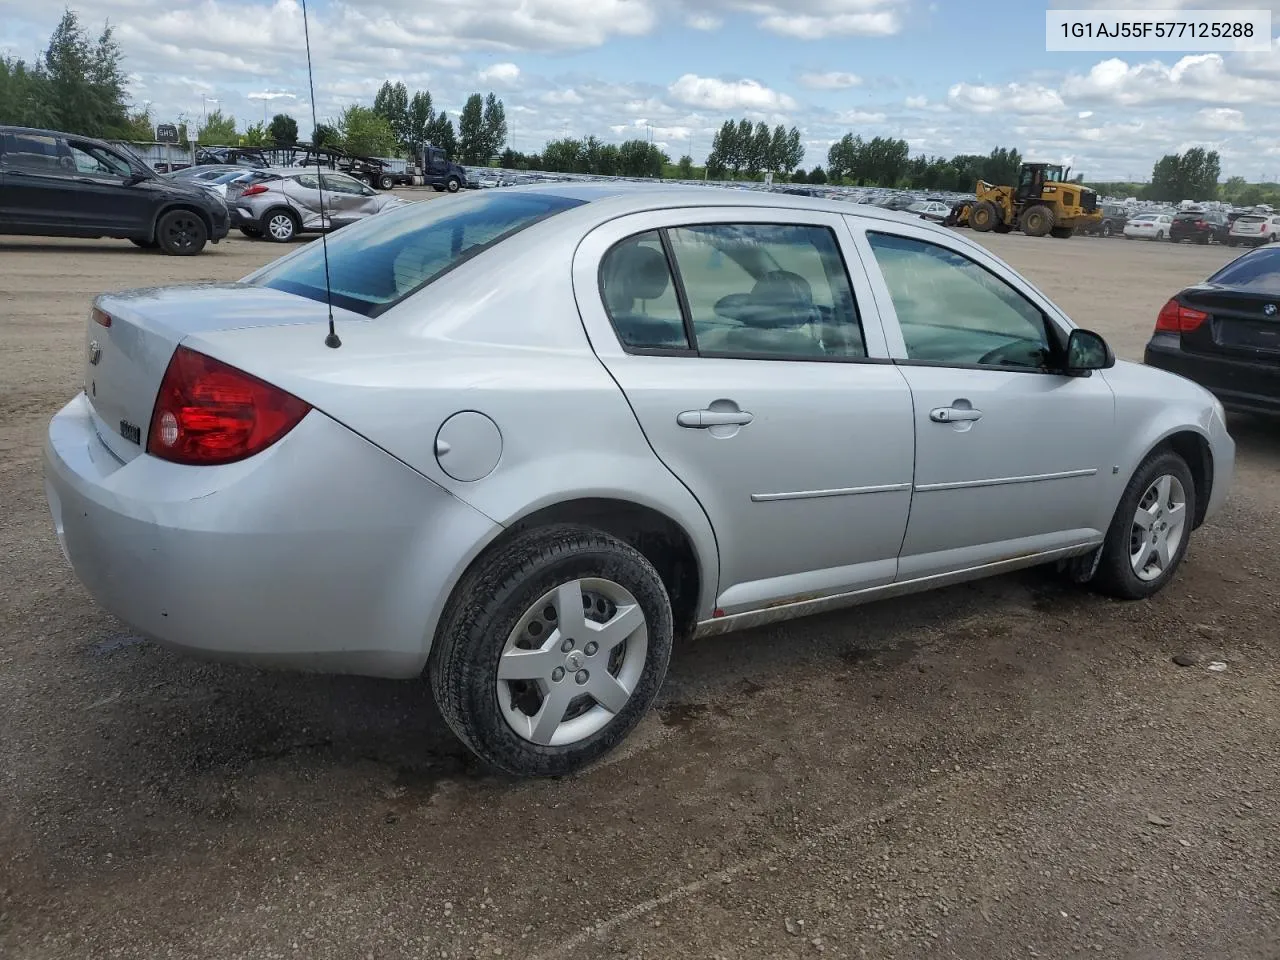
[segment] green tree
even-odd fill
[[[1221,191],[1224,200],[1234,203],[1238,203],[1240,195],[1244,192],[1248,185],[1244,178],[1240,176],[1231,176],[1223,185]]]
[[[1198,200],[1214,200],[1218,191],[1218,179],[1220,175],[1220,159],[1217,152],[1195,147],[1182,154],[1166,154],[1153,167],[1152,179],[1145,192],[1147,198],[1158,201],[1175,202],[1185,199]]]
[[[821,166],[817,165],[810,172],[808,178],[808,182],[812,184],[824,184],[828,182],[828,176]]]
[[[460,162],[469,165],[482,164],[486,147],[484,139],[483,120],[483,98],[478,92],[467,98],[459,118],[458,133]]]
[[[503,102],[497,99],[494,93],[490,92],[485,100],[481,124],[481,141],[483,145],[483,162],[488,162],[490,158],[500,153],[506,143],[508,132],[508,126],[505,116],[505,108]]]
[[[342,138],[340,131],[333,126],[326,124],[318,124],[314,127],[311,137],[311,145],[317,148],[335,148],[341,146]]]
[[[271,139],[268,127],[260,121],[248,126],[240,138],[241,145],[248,146],[267,146],[271,143]]]
[[[428,91],[416,91],[409,102],[407,113],[408,119],[407,134],[405,142],[412,153],[416,156],[430,139],[429,132],[434,113],[431,95]]]
[[[693,176],[693,162],[692,157],[688,155],[684,155],[680,159],[677,165],[677,177],[681,179],[691,179]]]
[[[352,104],[343,110],[337,125],[343,148],[349,153],[359,156],[384,156],[393,153],[397,146],[397,136],[389,121],[374,109]]]
[[[458,143],[455,129],[451,120],[443,110],[435,115],[427,127],[427,142],[442,149],[448,157],[452,159],[457,157],[458,151]]]
[[[619,145],[618,150],[619,174],[623,176],[660,178],[664,167],[669,161],[669,157],[655,145],[645,140],[633,139]]]
[[[214,145],[234,145],[237,141],[237,135],[235,117],[228,115],[224,115],[220,108],[209,113],[202,126],[197,129],[197,141],[201,146]]]
[[[121,133],[121,139],[138,142],[154,141],[155,135],[155,128],[148,108],[129,114],[125,128]]]
[[[794,183],[801,184],[808,183],[809,178],[805,170],[802,168],[795,171],[791,176],[791,181]]]
[[[411,142],[411,128],[409,108],[409,95],[404,82],[393,83],[385,81],[375,96],[373,111],[385,119],[393,131],[399,145],[408,146]]]
[[[274,116],[271,121],[268,129],[270,141],[275,145],[284,146],[289,146],[297,143],[299,134],[296,119],[286,114],[281,113]]]
[[[546,142],[541,155],[541,169],[547,172],[568,173],[583,172],[583,142],[569,137]]]

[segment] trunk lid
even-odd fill
[[[1185,290],[1181,298],[1187,306],[1208,313],[1208,317],[1197,329],[1181,334],[1184,350],[1211,355],[1227,355],[1256,362],[1268,362],[1280,365],[1280,292],[1252,291],[1229,287],[1203,285]]]
[[[131,290],[99,296],[86,323],[84,362],[84,386],[100,437],[117,458],[126,463],[144,452],[152,411],[168,362],[180,342],[189,335],[235,329],[307,323],[327,324],[328,310],[324,303],[280,291],[237,283],[211,283],[202,285]],[[335,318],[364,320],[357,315],[335,308]],[[111,318],[109,327],[95,319],[99,311]]]

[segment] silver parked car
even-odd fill
[[[409,201],[376,190],[354,177],[335,171],[291,167],[259,170],[229,186],[226,199],[231,213],[232,225],[251,238],[265,238],[278,242],[291,242],[299,233],[332,230],[403,205]]]
[[[327,246],[306,245],[238,282],[100,296],[87,323],[84,389],[51,420],[45,452],[46,487],[58,538],[91,595],[147,637],[205,657],[429,681],[445,718],[462,741],[495,767],[521,775],[565,774],[599,757],[631,732],[659,692],[675,642],[1047,563],[1118,598],[1146,598],[1170,583],[1196,529],[1220,510],[1232,483],[1235,449],[1218,400],[1189,380],[1116,358],[1100,336],[1079,328],[1044,294],[979,244],[910,214],[784,194],[695,187],[653,189],[606,182],[504,188],[410,206],[341,230]]]

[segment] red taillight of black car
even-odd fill
[[[1158,316],[1155,329],[1160,332],[1184,333],[1194,331],[1208,318],[1208,314],[1181,304],[1177,299],[1173,298],[1169,300],[1161,310]]]
[[[219,465],[243,460],[265,450],[294,428],[311,409],[310,405],[288,393],[234,367],[186,347],[179,347],[171,358],[163,378],[152,415],[146,449],[151,456],[177,463],[191,465]]]

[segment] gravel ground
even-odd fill
[[[678,651],[658,708],[611,761],[574,779],[515,783],[480,771],[445,731],[422,684],[265,673],[195,662],[142,643],[90,601],[60,558],[44,500],[38,454],[48,417],[77,390],[82,331],[90,297],[101,289],[242,275],[282,251],[234,237],[194,259],[164,258],[118,242],[0,241],[0,626],[0,956],[20,958],[418,958],[422,957],[629,958],[953,957],[958,958],[1280,958],[1280,673],[1273,654],[1280,606],[1271,567],[1280,550],[1280,429],[1261,420],[1235,420],[1240,476],[1226,513],[1196,536],[1177,582],[1159,598],[1134,605],[1106,601],[1032,572],[698,643]],[[1124,356],[1137,358],[1163,300],[1235,251],[1082,238],[1063,243],[1011,235],[983,239]]]

